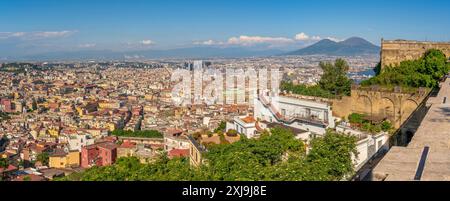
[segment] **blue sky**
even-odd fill
[[[94,50],[103,49],[119,51],[146,49],[165,49],[195,46],[238,46],[263,48],[296,49],[325,38],[340,40],[353,36],[360,36],[378,45],[382,36],[386,39],[398,39],[450,41],[450,1],[416,0],[367,1],[339,0],[238,0],[134,0],[128,1],[120,0],[3,0],[0,3],[0,57],[15,55],[40,53],[57,51]]]

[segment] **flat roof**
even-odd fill
[[[383,43],[410,43],[427,44],[450,44],[450,42],[444,41],[421,41],[409,40],[398,39],[394,40],[382,40]]]
[[[290,130],[290,131],[294,133],[292,134],[297,134],[304,133],[308,132],[308,131],[293,127],[284,125],[284,124],[276,122],[271,122],[273,123],[268,123],[267,126],[268,128],[272,128],[279,127]]]

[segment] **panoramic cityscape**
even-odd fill
[[[394,1],[383,7],[385,15],[379,15],[383,1],[233,1],[53,1],[49,0],[33,1],[0,1],[0,41],[0,181],[208,181],[450,181],[450,19],[450,2],[410,1]],[[216,189],[195,189],[189,185],[179,193],[185,196],[217,196]],[[242,190],[246,196],[264,196],[271,191],[261,185]]]

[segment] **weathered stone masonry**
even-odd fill
[[[450,60],[450,42],[425,42],[405,40],[383,40],[382,38],[381,45],[381,66],[384,67],[391,65],[395,65],[400,63],[402,61],[410,60],[414,60],[420,58],[427,50],[432,49],[440,49]]]

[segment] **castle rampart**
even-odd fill
[[[450,60],[450,42],[425,42],[405,40],[383,40],[382,38],[381,45],[381,65],[382,67],[399,64],[401,61],[419,59],[428,49],[440,49]]]

